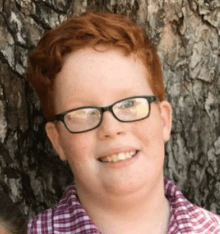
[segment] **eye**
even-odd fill
[[[93,110],[91,110],[88,114],[88,116],[93,117],[99,117],[100,115],[100,114],[99,110],[95,109]]]
[[[94,110],[90,112],[89,115],[92,116],[97,114],[98,113]]]
[[[132,100],[127,100],[122,102],[120,106],[120,108],[129,108],[134,107],[136,103],[135,100],[134,100],[130,99]]]

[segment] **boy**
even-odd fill
[[[43,213],[29,222],[29,233],[92,233],[115,234],[146,233],[156,234],[174,233],[220,233],[220,221],[219,217],[189,203],[172,183],[163,177],[164,143],[169,140],[171,128],[171,105],[163,99],[165,95],[160,61],[155,48],[150,42],[146,34],[127,18],[122,16],[105,12],[92,12],[83,14],[77,18],[70,19],[44,36],[30,59],[29,77],[30,81],[36,88],[47,119],[46,132],[61,160],[68,162],[74,174],[75,186],[70,186],[64,197],[57,206]]]

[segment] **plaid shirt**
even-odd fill
[[[70,186],[67,191],[64,198],[59,203],[56,207],[45,211],[39,216],[32,219],[28,224],[29,234],[56,234],[60,233],[71,234],[101,234],[101,233],[89,217],[77,198],[76,194],[76,190],[74,186]],[[192,204],[188,201],[174,184],[167,179],[164,179],[165,185],[165,193],[170,205],[170,213],[168,230],[167,234],[193,234],[197,233],[204,234],[220,234],[220,216],[211,213],[199,207]]]

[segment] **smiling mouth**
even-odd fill
[[[131,158],[135,156],[136,155],[138,151],[137,150],[133,150],[133,151],[126,152],[122,152],[117,154],[108,155],[100,158],[98,159],[100,162],[109,163],[109,162],[113,163],[126,160]]]

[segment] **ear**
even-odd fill
[[[170,136],[171,129],[172,123],[172,109],[170,103],[166,101],[163,101],[159,103],[160,107],[160,112],[163,124],[163,132],[164,140],[165,142],[169,140]]]
[[[62,161],[66,161],[67,160],[64,152],[62,146],[60,139],[60,134],[57,127],[55,123],[51,122],[47,122],[45,128],[47,135],[54,148]]]

